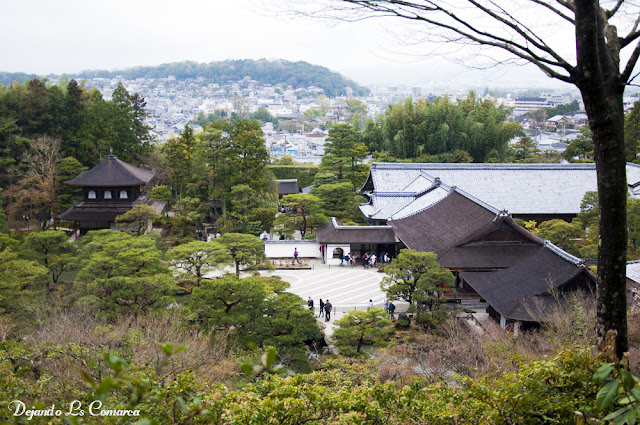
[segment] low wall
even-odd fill
[[[320,245],[316,240],[273,240],[271,241],[265,241],[265,254],[267,258],[293,258],[294,249],[297,249],[300,258],[321,258]]]

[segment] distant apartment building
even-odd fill
[[[513,114],[517,116],[522,115],[528,112],[537,110],[551,108],[557,105],[546,98],[538,97],[523,97],[521,98],[517,98],[513,100],[509,100],[505,102],[506,106],[514,107]]]

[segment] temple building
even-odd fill
[[[396,214],[396,219],[388,222],[394,233],[405,246],[416,251],[437,253],[439,265],[451,270],[456,277],[456,291],[449,298],[481,300],[488,304],[487,312],[503,327],[513,328],[515,332],[544,320],[546,313],[556,305],[559,299],[577,290],[594,293],[596,285],[596,278],[583,261],[518,225],[506,211],[500,211],[459,189],[440,184],[438,188],[438,195],[423,200],[412,208]]]
[[[369,201],[359,206],[370,226],[343,226],[334,219],[316,230],[316,238],[326,254],[326,263],[335,263],[341,253],[369,251],[379,256],[382,250],[393,257],[403,248],[437,253],[439,265],[452,271],[456,278],[455,291],[444,296],[454,302],[486,303],[488,313],[504,328],[519,330],[537,326],[557,304],[559,300],[577,290],[594,293],[597,280],[585,262],[518,225],[513,218],[541,221],[556,219],[569,220],[578,215],[585,193],[597,189],[595,166],[591,164],[450,164],[374,163],[361,192]],[[627,174],[630,196],[640,197],[640,166],[627,163]]]
[[[591,163],[515,164],[507,163],[373,163],[368,177],[360,192],[368,198],[368,202],[360,205],[360,210],[371,224],[382,224],[419,210],[424,205],[435,202],[446,193],[438,189],[441,184],[461,189],[482,203],[507,211],[515,218],[540,222],[552,219],[561,219],[569,221],[580,212],[581,203],[587,191],[597,191],[597,180],[595,164]],[[631,197],[640,197],[640,165],[628,163],[626,167],[629,192]]]
[[[113,155],[109,155],[107,158],[91,169],[83,172],[73,179],[63,183],[68,185],[82,187],[83,191],[83,200],[75,203],[67,210],[57,217],[62,221],[72,221],[76,223],[76,228],[83,234],[91,230],[107,229],[120,230],[127,230],[126,227],[117,226],[115,222],[116,217],[125,213],[135,206],[143,204],[151,205],[160,214],[164,208],[167,202],[150,200],[148,194],[142,192],[142,187],[148,183],[155,175],[155,171],[142,169],[134,166],[118,159]]]

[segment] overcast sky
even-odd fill
[[[229,59],[273,59],[300,60],[327,67],[365,85],[383,84],[436,85],[446,82],[492,87],[519,81],[521,86],[557,85],[536,70],[518,67],[481,73],[458,66],[439,57],[418,58],[412,55],[400,54],[399,40],[390,33],[383,20],[370,20],[354,23],[339,23],[288,17],[257,9],[255,0],[64,0],[3,0],[0,9],[2,13],[0,71],[45,74],[75,73],[84,70],[106,69],[112,70],[141,65],[157,65],[163,63],[185,61],[208,62]]]

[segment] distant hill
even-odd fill
[[[7,86],[12,83],[16,81],[23,83],[27,80],[29,80],[35,77],[42,79],[46,77],[57,77],[53,75],[48,76],[32,74],[28,74],[19,72],[8,73],[10,72],[0,72],[0,85]]]
[[[264,59],[256,60],[244,59],[246,60],[230,60],[208,63],[182,62],[132,68],[114,71],[97,70],[93,71],[84,71],[78,74],[64,74],[69,78],[113,78],[117,76],[121,76],[126,79],[147,78],[166,78],[173,75],[176,79],[182,79],[203,77],[210,83],[224,84],[233,81],[241,80],[247,76],[263,84],[279,85],[284,83],[295,88],[314,86],[322,88],[327,96],[332,97],[346,94],[346,87],[352,87],[354,96],[366,96],[370,90],[324,67],[300,61],[294,62],[283,60],[268,60]],[[17,79],[22,80],[32,78],[29,74],[11,73],[0,73],[0,81],[4,86]]]

